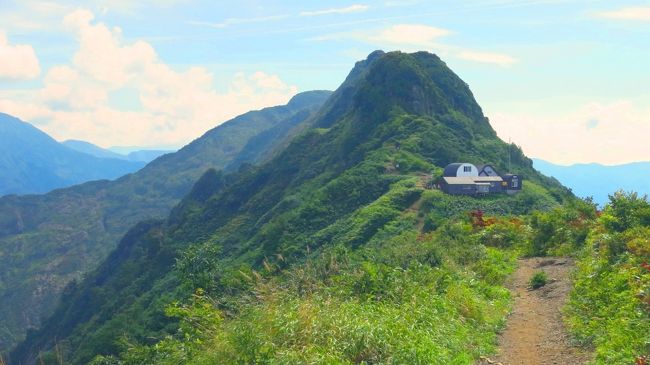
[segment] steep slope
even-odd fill
[[[246,113],[215,128],[177,152],[160,157],[135,174],[125,176],[115,181],[99,181],[59,190],[40,196],[8,196],[0,199],[0,265],[0,351],[6,349],[23,336],[27,328],[38,326],[40,318],[51,312],[61,292],[67,283],[93,268],[115,248],[121,236],[138,221],[168,214],[169,209],[185,195],[199,176],[209,168],[222,169],[228,167],[235,169],[243,162],[255,163],[272,152],[275,145],[281,143],[284,137],[282,133],[272,135],[270,140],[264,139],[265,147],[252,154],[248,153],[246,143],[260,133],[287,125],[295,125],[308,119],[329,96],[330,92],[316,91],[298,95],[286,105]],[[237,158],[240,153],[250,154],[249,158]],[[240,162],[231,164],[236,158]]]
[[[127,159],[131,161],[140,161],[148,163],[161,156],[165,154],[171,153],[175,151],[169,150],[138,150],[130,152],[126,155]]]
[[[120,340],[125,334],[132,340],[148,341],[175,330],[177,322],[164,316],[164,306],[176,300],[183,300],[196,288],[202,288],[219,300],[218,305],[228,313],[237,313],[236,297],[258,296],[243,279],[271,265],[290,267],[314,253],[325,251],[338,244],[346,250],[360,250],[403,212],[425,201],[428,215],[423,230],[435,228],[437,218],[450,216],[468,209],[513,213],[550,208],[571,195],[556,182],[532,170],[532,162],[517,149],[512,158],[513,171],[525,177],[526,190],[515,197],[451,198],[437,191],[424,191],[419,182],[427,173],[437,175],[446,164],[457,161],[490,162],[505,170],[509,146],[498,139],[465,83],[436,56],[425,52],[410,54],[377,51],[356,65],[346,80],[309,124],[276,156],[259,167],[248,167],[229,174],[212,171],[205,174],[166,220],[142,222],[130,230],[107,260],[83,281],[67,289],[61,304],[40,330],[32,333],[12,354],[11,363],[33,364],[39,352],[57,347],[72,364],[86,363],[99,354],[116,354],[125,348]],[[259,361],[256,355],[243,362]]]
[[[56,189],[93,180],[108,179],[114,179],[137,170],[145,165],[140,162],[132,162],[116,159],[98,158],[89,154],[78,152],[59,143],[41,131],[31,125],[9,115],[0,113],[0,195],[13,194],[43,193]]]
[[[572,189],[577,196],[584,197],[592,197],[595,203],[603,206],[608,202],[609,196],[614,194],[617,190],[634,191],[640,194],[650,194],[650,162],[641,162],[609,166],[598,164],[576,164],[568,166],[556,165],[549,162],[533,158],[535,168],[546,175],[556,178],[566,186]]]

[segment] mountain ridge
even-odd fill
[[[143,222],[132,228],[109,258],[85,280],[70,288],[53,315],[12,353],[12,361],[29,363],[39,351],[52,349],[54,337],[67,343],[66,355],[73,364],[87,362],[97,355],[115,355],[121,351],[117,339],[127,330],[131,338],[142,341],[163,336],[176,328],[175,321],[164,318],[161,306],[190,295],[192,289],[181,284],[187,276],[194,288],[197,283],[209,284],[203,288],[218,296],[224,296],[222,305],[227,309],[230,298],[246,291],[233,281],[238,272],[249,272],[270,264],[285,267],[338,243],[353,251],[360,247],[425,194],[416,182],[424,174],[440,174],[446,164],[460,160],[475,162],[488,161],[501,168],[506,167],[508,152],[512,150],[512,170],[525,178],[527,189],[515,197],[502,196],[481,200],[466,200],[446,197],[439,192],[432,192],[433,202],[457,202],[488,211],[522,212],[534,209],[550,209],[571,196],[560,184],[539,174],[520,150],[498,140],[468,87],[437,56],[426,53],[374,52],[364,61],[358,63],[344,82],[310,121],[281,151],[259,166],[245,166],[229,173],[207,172],[165,220]],[[181,275],[173,264],[191,254],[183,250],[200,250],[198,266],[188,265],[189,272]],[[461,213],[434,206],[435,213],[443,215]]]
[[[54,189],[61,188],[93,180],[114,179],[137,170],[144,166],[143,162],[125,161],[118,159],[98,158],[93,155],[74,150],[56,141],[48,135],[30,124],[4,113],[0,113],[0,196],[11,194],[31,194],[48,192]]]
[[[119,238],[134,224],[142,220],[164,216],[191,188],[193,183],[208,169],[237,169],[239,164],[256,163],[283,140],[282,130],[272,135],[277,141],[263,139],[264,145],[249,153],[246,144],[252,138],[265,131],[281,128],[283,124],[297,125],[310,115],[328,96],[327,92],[302,93],[293,104],[262,109],[239,116],[216,127],[175,153],[164,155],[153,161],[137,173],[125,176],[115,181],[97,181],[54,191],[46,195],[10,196],[0,198],[0,260],[5,263],[0,269],[0,351],[7,348],[16,340],[21,338],[28,327],[34,327],[53,309],[57,299],[68,283],[92,269],[117,246]],[[232,161],[241,153],[247,153],[247,157]]]
[[[576,195],[585,198],[590,197],[602,207],[609,201],[609,196],[619,190],[630,191],[635,191],[641,194],[650,194],[650,185],[646,182],[650,180],[650,162],[636,162],[617,165],[604,165],[595,163],[584,164],[580,163],[567,166],[554,164],[540,159],[533,159],[535,168],[547,175],[554,177],[573,190]]]
[[[115,152],[110,149],[105,149],[86,141],[78,140],[67,140],[60,143],[75,150],[101,158],[110,158],[131,161],[147,163],[164,154],[174,152],[170,150],[139,149],[123,154]]]

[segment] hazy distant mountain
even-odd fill
[[[67,140],[60,143],[66,146],[77,151],[92,155],[96,157],[106,158],[126,159],[126,156],[100,147],[88,142],[79,140]]]
[[[171,153],[176,151],[170,150],[148,150],[140,150],[131,152],[125,157],[131,161],[139,161],[147,163],[165,154]]]
[[[68,140],[61,143],[68,147],[78,151],[102,158],[115,158],[124,160],[142,162],[147,163],[152,161],[158,157],[167,153],[173,152],[173,150],[159,150],[137,149],[133,151],[122,153],[114,151],[110,149],[105,149],[85,141],[75,140]]]
[[[43,132],[29,124],[7,114],[0,113],[0,195],[13,194],[43,193],[54,189],[68,186],[92,180],[113,179],[138,170],[145,165],[143,163],[110,158],[101,158],[74,150],[58,142]]]
[[[539,159],[533,159],[535,168],[546,175],[553,176],[566,186],[572,189],[577,196],[584,197],[593,197],[594,201],[602,205],[608,201],[608,195],[620,189],[628,191],[635,191],[641,194],[650,194],[650,162],[641,162],[609,166],[594,163],[588,164],[577,164],[569,166],[558,165]]]

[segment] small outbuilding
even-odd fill
[[[518,175],[508,174],[503,176],[499,175],[497,171],[492,165],[486,164],[476,166],[470,163],[451,163],[445,169],[439,183],[441,190],[452,195],[478,195],[502,193],[514,194],[521,190],[521,179]]]
[[[522,190],[522,180],[520,176],[515,174],[506,174],[503,178],[504,180],[506,193],[511,194],[515,194]]]

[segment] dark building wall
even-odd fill
[[[450,184],[442,183],[441,187],[443,191],[448,194],[455,195],[476,195],[476,186],[473,184]]]
[[[502,187],[500,182],[494,182],[496,183],[491,183],[490,192],[491,193],[500,193],[504,191],[503,187]]]
[[[508,190],[522,190],[523,180],[520,175],[513,175],[509,174],[509,175],[504,176],[504,181],[506,181]]]

